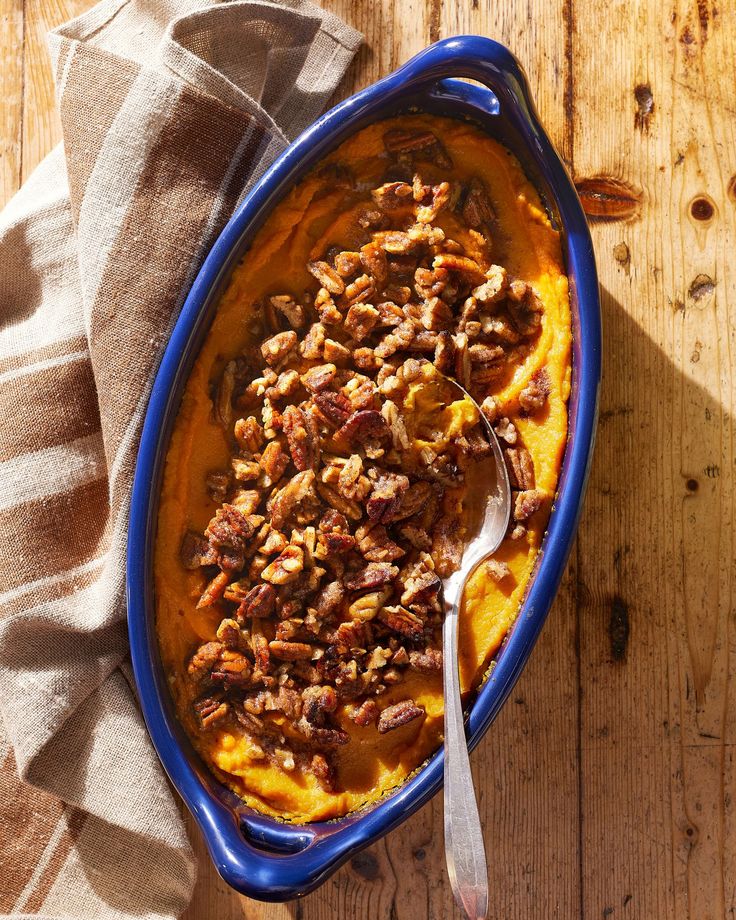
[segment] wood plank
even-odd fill
[[[0,97],[4,101],[0,110],[0,209],[20,186],[23,85],[23,0],[0,0]]]
[[[577,177],[608,176],[642,193],[642,204],[630,221],[597,225],[595,241],[604,296],[605,366],[600,433],[589,498],[581,530],[578,573],[585,590],[581,618],[583,822],[583,916],[709,919],[734,915],[733,744],[734,740],[733,625],[734,316],[728,312],[736,294],[732,257],[736,228],[733,202],[726,196],[730,177],[736,172],[734,137],[734,4],[678,3],[671,5],[596,2],[576,5],[574,40],[574,163]]]

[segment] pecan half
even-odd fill
[[[384,734],[425,715],[425,711],[423,707],[419,706],[412,700],[408,699],[395,704],[383,710],[380,715],[377,727],[379,733]]]

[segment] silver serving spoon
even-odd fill
[[[485,920],[488,908],[488,877],[483,836],[470,767],[461,700],[458,660],[458,621],[465,583],[475,568],[498,548],[506,533],[511,509],[511,492],[506,468],[498,440],[491,426],[476,403],[456,381],[445,377],[447,383],[475,405],[483,422],[491,449],[489,456],[469,465],[466,475],[466,516],[470,512],[466,545],[459,568],[443,581],[444,614],[443,633],[444,735],[444,837],[448,874],[455,899],[470,920]]]

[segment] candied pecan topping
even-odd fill
[[[424,673],[437,672],[442,670],[443,664],[443,655],[441,649],[427,647],[422,650],[413,650],[408,653],[409,666],[414,670]]]
[[[286,407],[283,416],[283,430],[286,436],[292,459],[297,470],[302,471],[316,468],[319,460],[320,447],[319,442],[319,434],[313,421],[312,416],[296,406],[291,405]]]
[[[462,210],[463,218],[469,226],[476,229],[492,223],[495,219],[495,213],[483,181],[476,177],[470,181]]]
[[[535,513],[541,507],[543,500],[543,495],[538,489],[531,489],[518,492],[515,496],[513,517],[515,521],[525,521]]]
[[[292,330],[278,333],[264,342],[261,347],[261,352],[264,359],[269,365],[274,366],[281,362],[297,344],[297,335],[295,331]]]
[[[210,695],[201,698],[193,704],[194,710],[199,719],[202,728],[206,730],[229,715],[230,708],[228,702],[223,699],[221,695]]]
[[[285,661],[306,660],[311,660],[314,651],[313,647],[306,643],[274,640],[269,643],[269,651],[275,657]]]
[[[380,715],[377,726],[378,732],[382,734],[395,729],[425,715],[425,711],[423,707],[417,705],[413,700],[409,699],[395,704],[383,710]]]
[[[331,294],[337,295],[342,294],[345,289],[344,281],[340,274],[326,262],[322,261],[313,261],[308,263],[307,268],[327,291]]]
[[[368,726],[374,723],[378,717],[380,711],[376,702],[372,699],[368,699],[352,710],[349,717],[358,725],[363,727]]]
[[[519,394],[519,401],[522,408],[528,414],[533,414],[541,409],[546,402],[550,392],[550,383],[548,374],[546,368],[542,368],[533,375],[526,387],[523,388]]]
[[[274,611],[276,600],[276,593],[272,585],[267,584],[257,584],[247,593],[240,603],[237,612],[238,618],[265,618],[270,616]]]
[[[530,452],[525,448],[509,448],[504,451],[504,458],[506,462],[510,483],[513,488],[524,490],[535,488],[535,477],[533,461]]]
[[[424,432],[415,419],[424,412],[414,394],[430,364],[472,392],[502,443],[515,503],[507,538],[523,540],[529,518],[541,508],[547,496],[536,488],[533,459],[515,420],[542,413],[553,389],[548,371],[540,367],[514,397],[503,397],[519,364],[531,354],[543,320],[543,303],[527,281],[509,275],[494,245],[495,216],[488,190],[477,176],[463,185],[442,171],[452,164],[438,137],[429,131],[386,131],[381,179],[367,189],[335,162],[324,168],[325,181],[349,188],[353,224],[342,243],[313,253],[306,290],[271,293],[260,301],[262,340],[226,364],[212,386],[213,417],[222,425],[231,453],[226,468],[209,471],[203,487],[217,508],[204,533],[185,533],[179,556],[202,606],[219,621],[213,631],[217,638],[194,649],[188,664],[193,718],[203,731],[222,725],[248,738],[253,757],[287,772],[310,771],[325,790],[339,791],[334,749],[350,742],[346,719],[366,732],[385,733],[425,715],[411,698],[386,707],[380,697],[408,678],[441,673],[441,582],[459,566],[464,544],[462,508],[463,472],[490,449],[481,424],[466,422],[460,433]],[[513,585],[509,564],[492,559],[484,564],[490,578]]]
[[[507,563],[499,560],[489,559],[484,564],[485,570],[494,581],[499,583],[511,575],[511,571]]]

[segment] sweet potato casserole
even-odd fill
[[[513,519],[501,549],[470,578],[461,619],[461,680],[466,691],[478,685],[518,610],[551,509],[566,435],[570,366],[570,315],[558,236],[518,164],[505,149],[468,124],[416,114],[375,124],[351,137],[287,195],[268,218],[232,277],[186,388],[167,458],[159,516],[155,568],[158,634],[164,664],[181,722],[209,767],[247,802],[265,813],[300,822],[337,817],[374,800],[403,781],[440,744],[442,724],[441,579],[456,569],[464,548],[465,471],[489,451],[477,409],[470,400],[442,398],[442,375],[453,377],[474,397],[501,440],[513,490]]]

